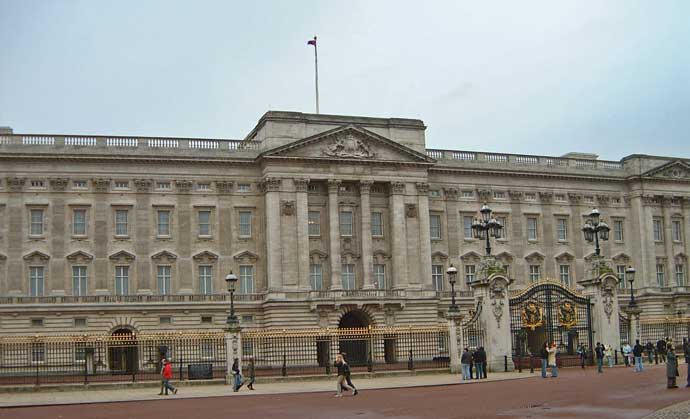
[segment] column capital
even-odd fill
[[[394,194],[404,194],[406,190],[406,186],[405,183],[401,182],[391,182],[391,193]]]
[[[369,194],[372,186],[374,182],[370,180],[364,180],[359,183],[360,194]]]
[[[294,178],[293,181],[295,188],[296,192],[307,192],[310,179],[304,178]]]
[[[282,179],[274,177],[267,177],[263,179],[262,178],[261,187],[264,192],[275,192],[280,191],[280,190]]]
[[[427,195],[428,197],[429,189],[429,184],[425,182],[419,182],[415,184],[417,191],[418,195]]]
[[[339,187],[342,182],[342,180],[336,179],[328,179],[328,187],[329,193],[337,193]]]

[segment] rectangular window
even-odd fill
[[[536,201],[537,197],[537,194],[533,192],[526,192],[524,195],[526,201]]]
[[[682,224],[680,220],[673,220],[672,223],[672,238],[674,242],[681,242],[682,240]]]
[[[624,289],[626,288],[626,265],[616,265],[616,274],[619,280],[619,288]]]
[[[246,183],[239,183],[237,186],[237,191],[240,192],[250,192],[251,188],[250,184]]]
[[[44,188],[45,186],[45,182],[42,180],[31,180],[30,183],[31,188]]]
[[[372,236],[375,236],[379,237],[383,236],[383,214],[380,212],[373,212],[371,215],[371,232]]]
[[[432,283],[436,291],[443,291],[444,287],[444,276],[443,265],[432,265]]]
[[[664,270],[664,265],[662,264],[656,264],[656,271],[657,283],[659,287],[664,287],[665,285]]]
[[[199,277],[199,290],[200,294],[209,295],[213,293],[213,283],[212,266],[208,265],[201,265],[198,267]]]
[[[476,268],[475,265],[465,265],[465,282],[468,283],[472,283],[475,279],[476,272]]]
[[[472,239],[473,237],[472,225],[474,220],[472,216],[463,216],[463,224],[464,238],[467,239]]]
[[[162,237],[170,237],[170,210],[158,210],[157,213],[157,236]]]
[[[441,240],[441,216],[437,214],[429,214],[430,224],[430,239]]]
[[[341,211],[339,219],[340,227],[340,232],[341,236],[353,236],[353,215],[351,211]]]
[[[115,186],[113,186],[117,189],[128,189],[129,187],[129,182],[127,181],[115,181]]]
[[[355,289],[356,284],[355,271],[355,264],[342,264],[341,271],[341,277],[342,285],[343,289],[347,290],[351,290]]]
[[[208,183],[198,183],[197,186],[197,190],[200,191],[210,191],[211,189],[210,184]]]
[[[312,290],[322,290],[324,289],[323,285],[322,264],[310,264],[310,281]]]
[[[461,197],[465,199],[470,199],[474,198],[474,192],[472,191],[463,190],[462,192],[461,190]]]
[[[308,211],[308,232],[309,236],[315,237],[319,237],[321,235],[320,224],[320,211]]]
[[[499,234],[501,235],[497,238],[507,239],[508,237],[508,226],[507,222],[508,218],[505,216],[500,216],[496,218],[499,223],[501,224],[502,228]]]
[[[44,267],[29,267],[30,291],[30,296],[35,297],[44,296]]]
[[[42,236],[44,233],[44,211],[41,209],[30,209],[30,236]]]
[[[430,190],[430,197],[435,198],[437,198],[441,196],[441,194],[439,190]]]
[[[374,264],[373,267],[374,280],[374,284],[377,289],[386,289],[386,285],[385,266],[384,264]]]
[[[213,322],[213,316],[201,316],[201,323],[204,324],[212,324]]]
[[[124,237],[128,235],[128,210],[124,209],[119,209],[115,211],[115,235]]]
[[[211,211],[207,210],[199,210],[198,213],[198,220],[199,236],[210,236],[211,234],[210,223]]]
[[[87,266],[72,266],[72,282],[73,288],[72,288],[74,296],[82,296],[87,295]]]
[[[85,345],[83,342],[77,342],[75,346],[74,353],[74,361],[78,363],[85,362],[86,358]]]
[[[560,241],[567,241],[567,219],[565,218],[557,218],[557,240]]]
[[[170,316],[160,316],[159,319],[159,324],[162,325],[170,325],[172,322],[172,317]],[[168,352],[167,356],[170,358],[171,356]]]
[[[86,213],[86,209],[76,209],[73,211],[72,230],[72,234],[76,236],[84,236],[87,234]]]
[[[160,295],[165,295],[170,294],[171,290],[171,266],[158,265],[157,268],[157,280],[158,290]]]
[[[677,286],[685,286],[685,281],[684,264],[676,264],[675,267],[676,280]]]
[[[653,219],[653,233],[654,241],[663,241],[663,227],[662,220],[660,219]]]
[[[501,191],[494,191],[493,195],[494,197],[494,199],[505,199],[505,192]]]
[[[42,318],[35,318],[31,319],[31,326],[34,327],[43,327],[44,325],[44,319]]]
[[[115,266],[115,291],[116,295],[129,295],[129,266]]]
[[[621,220],[614,220],[614,240],[620,242],[624,241],[624,228],[623,221]]]
[[[249,211],[239,211],[239,237],[251,237],[252,231],[252,213]]]
[[[31,363],[41,363],[45,362],[45,347],[43,343],[32,343],[30,348],[31,356]]]
[[[87,187],[87,181],[83,180],[74,180],[72,184],[73,184],[73,188],[78,189],[86,189]]]
[[[156,185],[156,189],[159,190],[171,190],[171,183],[169,182],[157,182]]]
[[[571,286],[570,273],[570,265],[559,265],[559,273],[561,284],[565,286],[569,287]]]
[[[87,327],[87,319],[85,318],[75,318],[74,321],[74,326],[77,327]]]
[[[536,282],[540,280],[540,265],[529,265],[529,279],[532,283]]]
[[[527,220],[527,236],[528,240],[537,240],[538,238],[538,232],[537,227],[538,229],[537,218],[535,217],[528,217]]]
[[[254,266],[250,265],[240,265],[240,283],[239,294],[251,294],[255,292],[254,281]]]

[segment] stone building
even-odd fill
[[[687,260],[690,231],[690,165],[688,159],[631,154],[620,161],[599,161],[596,155],[574,153],[555,157],[427,149],[423,121],[278,112],[267,112],[244,140],[12,134],[8,128],[0,133],[0,321],[3,334],[102,333],[129,331],[218,329],[224,325],[229,303],[224,277],[231,271],[239,277],[238,310],[244,328],[296,328],[439,324],[448,308],[450,292],[446,271],[451,264],[458,268],[458,298],[463,312],[475,304],[466,282],[476,280],[485,242],[472,238],[471,224],[483,202],[488,204],[505,227],[503,237],[492,242],[493,252],[513,280],[512,290],[549,277],[576,289],[594,252],[580,231],[588,213],[596,206],[611,227],[610,238],[601,247],[621,279],[628,264],[637,268],[635,291],[643,316],[677,315],[688,312]],[[625,304],[630,293],[620,291],[620,304]]]

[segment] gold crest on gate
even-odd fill
[[[563,301],[558,307],[558,318],[560,325],[567,329],[572,328],[577,322],[577,313],[574,305],[569,301]]]
[[[543,326],[543,309],[536,302],[530,301],[525,304],[522,310],[521,315],[523,327],[529,328],[533,331],[538,327]]]

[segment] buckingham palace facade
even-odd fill
[[[480,206],[486,202],[504,227],[502,237],[492,242],[493,252],[513,281],[512,290],[549,277],[576,289],[595,250],[580,232],[588,214],[596,206],[611,229],[609,240],[602,243],[602,251],[623,280],[627,266],[636,267],[635,294],[645,317],[689,314],[688,259],[690,231],[690,162],[686,159],[633,154],[618,161],[604,161],[591,154],[573,153],[557,157],[427,149],[424,123],[419,120],[317,115],[292,112],[267,112],[244,140],[15,134],[8,128],[0,132],[0,326],[3,334],[108,333],[123,329],[135,332],[222,329],[230,305],[224,278],[231,271],[239,278],[236,305],[243,328],[294,328],[428,325],[441,323],[451,298],[446,270],[453,264],[458,270],[458,301],[463,311],[475,304],[466,282],[475,280],[485,243],[473,238],[471,226]],[[618,294],[621,306],[630,298],[627,289]]]

